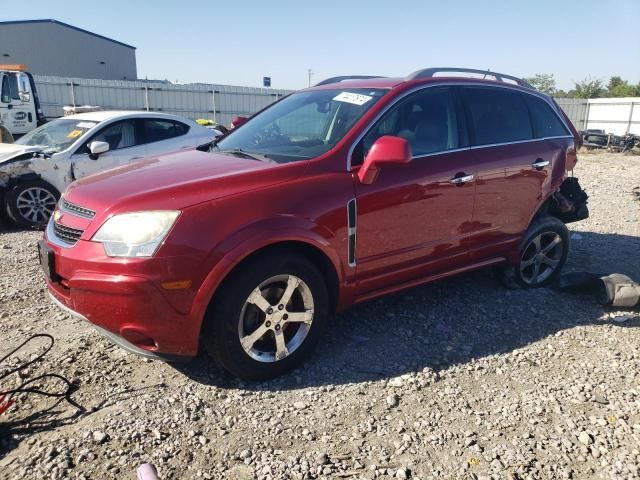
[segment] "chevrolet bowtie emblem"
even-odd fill
[[[55,223],[56,221],[57,223],[62,215],[60,211],[58,210],[56,210],[53,215]]]

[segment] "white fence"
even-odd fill
[[[160,82],[129,81],[71,78],[33,75],[44,114],[48,118],[59,117],[63,115],[62,107],[66,105],[96,105],[108,109],[140,110],[171,113],[194,119],[207,118],[229,126],[233,117],[240,115],[251,115],[291,92],[287,90],[207,84],[175,84]]]
[[[640,136],[640,97],[628,97],[624,98],[574,99],[555,99],[567,114],[576,128],[580,130],[591,129],[601,129],[608,133],[620,135],[630,132]]]
[[[228,125],[235,116],[253,114],[290,92],[290,90],[210,84],[175,84],[159,82],[105,80],[40,76],[34,76],[44,114],[49,118],[63,116],[62,107],[66,105],[97,105],[107,109],[159,111],[176,114],[194,119],[207,118]],[[640,97],[625,98],[579,99],[556,99],[577,129],[584,130],[589,128],[602,129],[607,133],[622,134],[630,132],[640,135]]]

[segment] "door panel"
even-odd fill
[[[145,157],[147,153],[147,146],[140,143],[139,129],[135,120],[124,120],[107,125],[86,141],[84,146],[72,156],[72,163],[75,178],[79,178],[119,166]],[[110,146],[110,150],[102,154],[95,160],[90,158],[89,152],[86,146],[93,141],[106,141]]]
[[[1,93],[0,104],[0,119],[13,135],[22,135],[29,132],[36,127],[37,121],[33,96],[28,81],[24,82],[26,75],[12,72],[4,74],[0,80]],[[22,102],[19,93],[23,87],[25,93],[30,93],[28,102]]]
[[[466,239],[470,231],[473,210],[474,182],[457,185],[450,183],[451,179],[460,173],[475,174],[475,168],[467,150],[428,156],[412,160],[409,165],[389,166],[383,167],[376,182],[372,185],[363,185],[357,182],[355,186],[357,202],[357,275],[363,291],[374,290],[389,280],[380,278],[392,273],[399,283],[424,274],[418,267],[426,262],[436,262],[431,267],[435,271],[452,268],[466,260]]]
[[[409,142],[414,157],[409,164],[383,166],[375,183],[371,185],[364,185],[356,181],[357,217],[356,258],[359,295],[433,273],[452,269],[467,262],[466,238],[471,230],[475,184],[473,180],[476,169],[465,143],[461,122],[462,116],[453,89],[449,87],[429,87],[412,94],[391,108],[366,134],[356,150],[360,158],[352,158],[352,164],[357,165],[377,138],[383,135],[394,135],[404,138]],[[471,182],[452,184],[452,178],[466,176]]]
[[[474,155],[478,165],[478,172],[476,186],[476,197],[473,218],[474,226],[481,237],[478,243],[490,243],[505,240],[510,236],[518,235],[525,229],[533,212],[542,199],[543,187],[548,177],[549,167],[538,170],[531,166],[539,158],[551,161],[554,156],[545,141],[531,141],[521,143],[473,149]]]

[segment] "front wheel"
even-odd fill
[[[41,180],[33,180],[20,183],[15,186],[6,193],[5,198],[6,211],[10,219],[19,226],[27,228],[42,227],[45,225],[55,209],[60,194],[49,184]]]
[[[559,276],[568,256],[569,248],[569,233],[565,224],[555,217],[545,216],[538,219],[531,224],[525,234],[520,246],[518,264],[504,267],[500,271],[500,277],[505,286],[512,288],[532,288],[545,286],[549,284]]]
[[[285,373],[298,366],[317,342],[327,322],[329,310],[327,289],[323,276],[314,265],[302,257],[290,256],[282,258],[275,255],[261,259],[243,267],[229,278],[217,294],[203,330],[204,347],[229,373],[246,380],[265,380]]]

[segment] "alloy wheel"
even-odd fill
[[[310,330],[314,317],[314,307],[313,296],[307,284],[297,276],[284,274],[271,277],[263,282],[254,289],[246,300],[240,314],[238,326],[238,334],[243,350],[253,359],[260,362],[275,362],[283,359],[291,354],[303,344]]]
[[[536,285],[541,283],[548,279],[556,270],[561,263],[563,252],[563,241],[560,235],[555,232],[543,232],[532,239],[523,250],[520,263],[520,273],[523,281],[530,285]]]
[[[16,208],[22,217],[31,223],[36,224],[44,222],[53,214],[57,201],[54,195],[49,191],[40,187],[32,187],[26,189],[19,194],[16,200]]]

